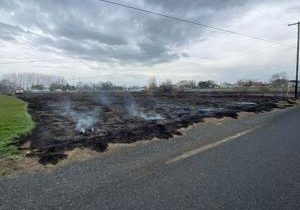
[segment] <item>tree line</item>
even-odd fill
[[[235,83],[226,83],[218,84],[212,80],[199,81],[189,80],[182,80],[174,84],[173,84],[171,80],[167,80],[159,84],[154,76],[149,79],[148,85],[141,87],[133,86],[128,88],[116,85],[111,82],[87,83],[79,82],[75,85],[71,85],[62,77],[42,74],[30,73],[8,74],[3,76],[3,78],[0,82],[0,92],[4,93],[8,93],[12,92],[17,88],[23,88],[29,90],[44,91],[42,90],[55,91],[92,91],[115,90],[126,90],[130,89],[135,90],[140,89],[144,89],[148,91],[152,91],[167,92],[175,89],[179,90],[200,89],[231,88],[238,88],[245,89],[249,88],[254,87],[266,90],[268,88],[286,89],[289,85],[287,73],[285,72],[281,72],[271,76],[270,81],[266,83],[248,79],[239,80]]]

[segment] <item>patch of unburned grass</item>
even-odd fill
[[[9,143],[15,138],[19,137],[19,136],[30,132],[34,127],[34,123],[31,118],[27,111],[27,103],[12,96],[0,95],[0,157],[17,154],[19,153],[18,148],[12,145],[8,146]]]

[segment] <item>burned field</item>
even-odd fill
[[[284,100],[288,102],[286,106],[292,105],[290,101],[277,97],[254,96],[244,95],[224,95],[218,94],[208,95],[201,93],[185,92],[169,95],[146,95],[142,93],[87,93],[25,94],[19,97],[29,103],[29,109],[32,116],[37,125],[35,129],[31,135],[20,139],[16,144],[20,146],[26,141],[30,141],[30,151],[29,155],[37,155],[40,159],[40,163],[45,164],[50,163],[55,164],[61,159],[66,158],[65,151],[71,150],[78,147],[84,147],[99,151],[105,151],[109,143],[131,143],[142,140],[152,140],[154,137],[166,139],[181,134],[178,129],[200,122],[205,118],[210,117],[214,117],[221,118],[227,116],[235,118],[238,112],[244,111],[249,112],[255,112],[268,111],[278,107],[277,103]]]

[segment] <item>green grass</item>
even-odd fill
[[[8,146],[9,143],[15,138],[23,134],[29,133],[34,127],[34,123],[31,118],[27,111],[27,104],[23,101],[11,96],[0,95],[0,157],[11,155],[19,154],[17,147],[13,146]]]

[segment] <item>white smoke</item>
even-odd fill
[[[103,92],[101,92],[100,95],[100,100],[103,105],[107,106],[111,106],[112,102],[111,98],[106,94]]]
[[[127,99],[125,105],[127,111],[130,115],[135,116],[141,118],[145,120],[163,120],[164,118],[160,115],[156,113],[146,113],[143,111],[141,109],[135,102],[133,98],[130,96],[125,99]]]
[[[76,123],[75,129],[80,132],[84,132],[88,129],[95,125],[97,121],[97,117],[99,116],[99,112],[95,111],[97,110],[89,111],[83,111],[74,109],[74,105],[69,101],[65,101],[62,105],[62,109],[61,113],[63,116],[67,116],[72,118]]]
[[[76,130],[84,133],[87,130],[85,129],[91,128],[94,124],[95,126],[96,121],[96,117],[94,116],[78,113],[80,114],[75,116],[75,117],[77,120],[76,126]]]
[[[164,119],[161,115],[157,114],[145,114],[144,112],[140,112],[138,116],[139,116],[144,119],[147,120],[162,120]]]

